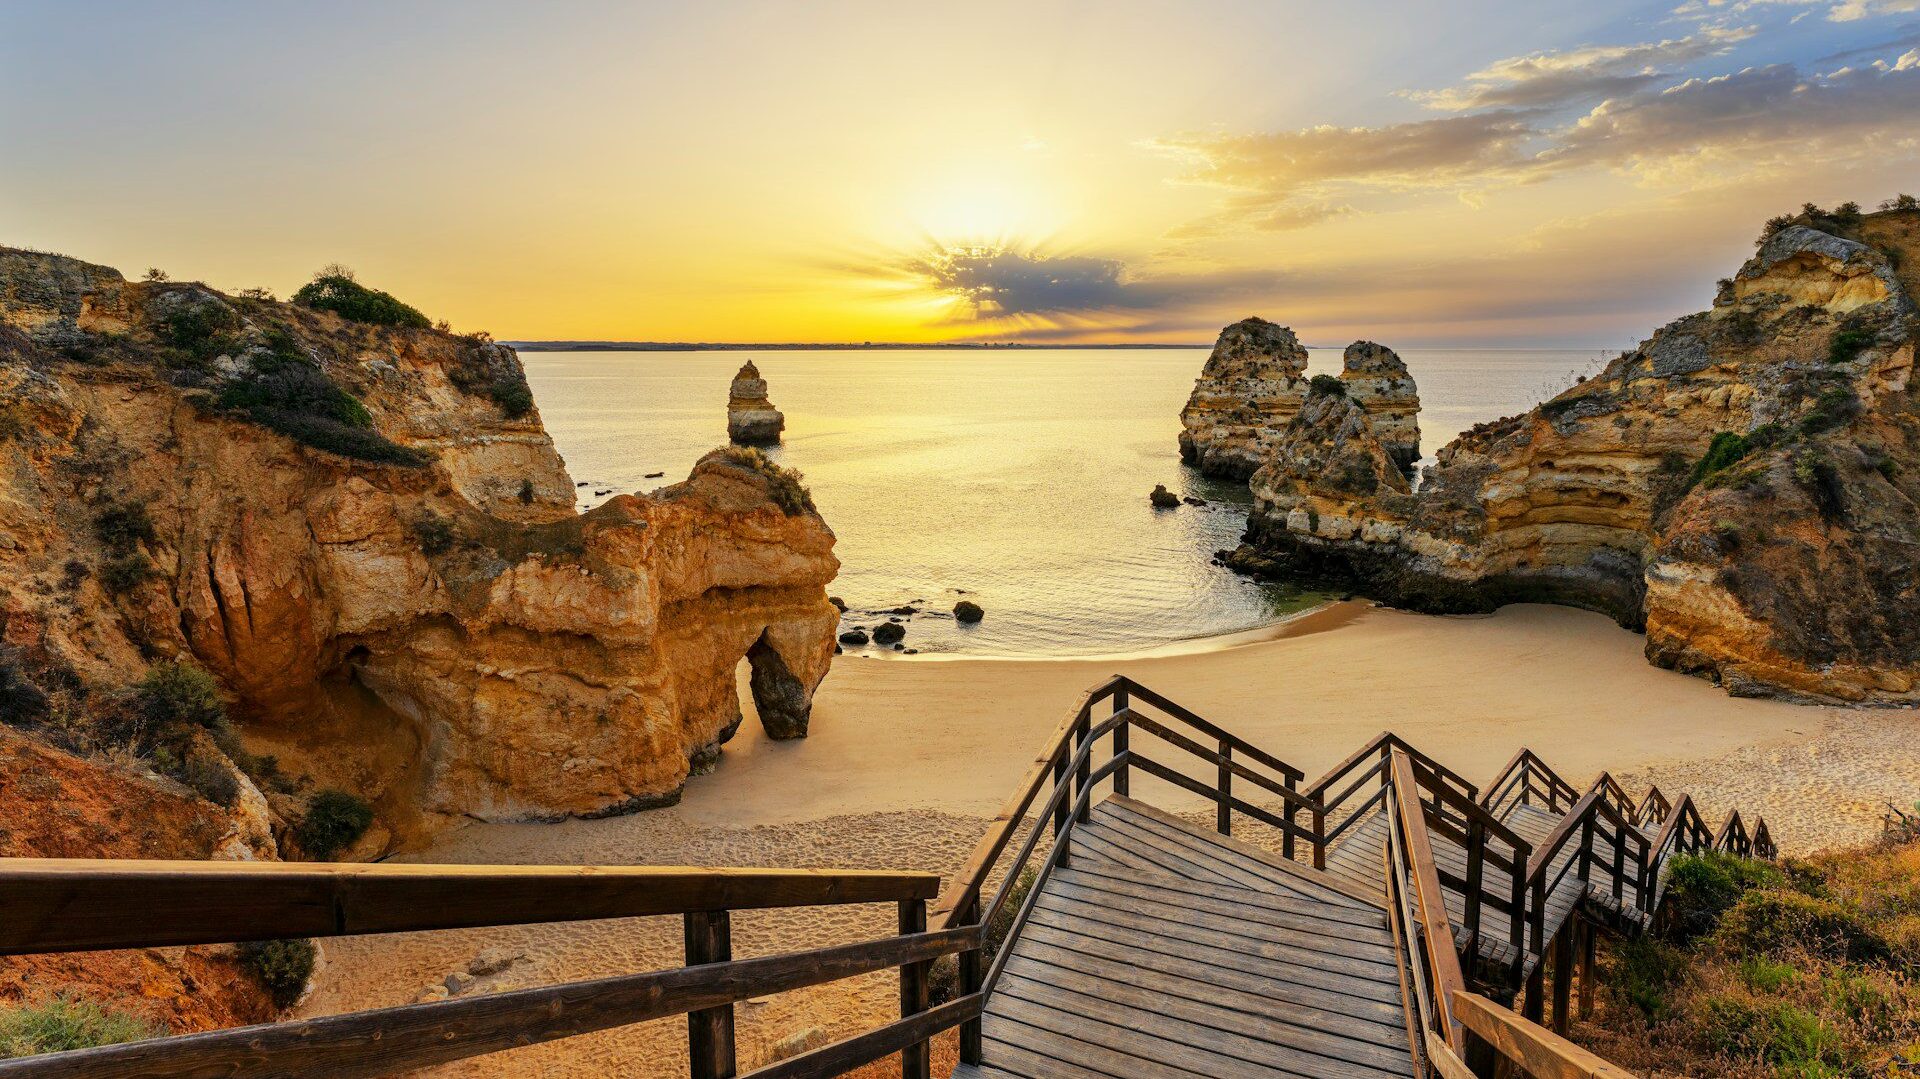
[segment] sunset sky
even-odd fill
[[[1627,346],[1673,316],[1707,305],[1714,280],[1738,266],[1764,218],[1808,201],[1873,203],[1920,185],[1920,0],[1670,0],[1666,3],[1065,3],[239,4],[42,4],[0,3],[0,243],[59,251],[138,273],[150,266],[227,289],[265,285],[284,297],[323,264],[340,261],[434,316],[502,337],[738,341],[1104,340],[1209,341],[1222,323],[1254,313],[1291,325],[1314,344]]]

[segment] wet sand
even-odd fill
[[[1316,776],[1379,731],[1390,728],[1472,778],[1487,779],[1522,745],[1532,746],[1577,786],[1609,767],[1637,793],[1651,780],[1672,794],[1690,790],[1715,825],[1732,806],[1764,815],[1789,853],[1872,838],[1886,800],[1909,804],[1920,794],[1919,715],[1733,699],[1704,681],[1647,666],[1641,638],[1594,614],[1555,607],[1516,605],[1491,616],[1434,618],[1351,603],[1334,605],[1271,631],[1139,656],[1045,660],[844,658],[817,694],[810,738],[781,744],[762,739],[751,716],[712,774],[692,781],[680,806],[624,818],[545,825],[474,825],[443,836],[414,861],[847,866],[953,872],[1051,733],[1090,685],[1123,672]],[[331,941],[327,967],[303,1015],[404,1003],[491,944],[527,957],[478,988],[505,989],[678,965],[681,929],[676,918]],[[673,1019],[505,1053],[432,1071],[442,1076],[684,1075],[684,1020]],[[879,975],[737,1008],[743,1070],[760,1063],[774,1040],[812,1025],[841,1036],[881,1021],[897,1004],[892,977]],[[890,933],[892,910],[852,908],[736,914],[735,952],[744,958]],[[1179,810],[1197,805],[1184,791],[1135,779],[1135,794]]]

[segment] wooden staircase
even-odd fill
[[[753,1070],[746,1079],[833,1077],[897,1053],[903,1079],[930,1079],[931,1038],[959,1028],[959,1079],[1218,1079],[1532,1076],[1542,1079],[1617,1079],[1628,1074],[1564,1040],[1576,979],[1589,1000],[1596,932],[1642,933],[1658,914],[1674,854],[1710,849],[1773,858],[1768,826],[1733,813],[1711,830],[1690,798],[1651,790],[1635,801],[1606,773],[1581,791],[1524,749],[1484,789],[1387,732],[1312,783],[1285,761],[1134,682],[1117,677],[1092,690],[1047,743],[962,870],[939,895],[934,875],[875,871],[607,866],[362,865],[0,859],[0,956],[663,916],[684,920],[686,966],[0,1061],[0,1079],[189,1079],[369,1079],[633,1023],[684,1016],[691,1079],[734,1079],[736,1002],[889,970],[898,971],[900,1019]],[[876,902],[896,907],[899,933],[802,952],[734,959],[731,911]],[[1140,775],[1203,798],[1213,806],[1211,828],[1144,803],[1131,788]],[[936,959],[957,960],[957,985],[940,1000],[929,993]]]
[[[1674,804],[1655,788],[1636,802],[1606,773],[1580,791],[1525,749],[1483,789],[1388,732],[1310,785],[1285,762],[1133,682],[1118,677],[1092,692],[1052,740],[935,912],[935,926],[982,924],[1011,914],[1012,928],[1001,954],[964,970],[962,991],[982,994],[982,1018],[962,1025],[960,1079],[971,1077],[1344,1077],[1493,1075],[1502,1056],[1509,1075],[1622,1077],[1626,1073],[1564,1041],[1576,979],[1589,1002],[1595,932],[1644,932],[1662,900],[1671,855],[1712,848],[1771,858],[1775,851],[1763,820],[1750,835],[1737,812],[1713,833],[1686,796]],[[1213,801],[1212,830],[1135,799],[1130,778],[1141,772]],[[1038,881],[1017,911],[1005,912],[1010,880],[1032,865]],[[1235,820],[1266,828],[1260,845],[1233,836]],[[1027,819],[1039,822],[1008,857]]]

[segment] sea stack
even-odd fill
[[[1291,329],[1252,316],[1223,328],[1181,415],[1183,431],[1178,438],[1182,459],[1207,475],[1246,479],[1267,460],[1266,445],[1276,439],[1299,409],[1307,388],[1305,372],[1309,356]]]
[[[776,444],[780,442],[785,419],[768,398],[768,387],[754,363],[750,360],[737,373],[730,387],[728,411],[728,435],[733,443],[745,445]]]
[[[1395,464],[1404,472],[1410,473],[1420,457],[1418,417],[1420,406],[1416,385],[1400,357],[1390,348],[1368,341],[1356,341],[1345,349],[1342,376],[1348,396],[1363,408],[1371,419],[1374,432]]]

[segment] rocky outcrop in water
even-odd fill
[[[1181,415],[1180,451],[1183,460],[1209,475],[1246,479],[1265,459],[1264,443],[1295,415],[1307,388],[1305,373],[1308,355],[1291,330],[1254,316],[1223,328]]]
[[[775,444],[779,442],[784,428],[784,417],[772,404],[768,397],[768,385],[750,359],[736,375],[730,386],[728,409],[728,435],[733,443],[745,445]]]
[[[1308,393],[1307,352],[1290,329],[1255,317],[1224,328],[1181,415],[1183,429],[1179,441],[1182,459],[1205,474],[1245,480],[1270,458]],[[1375,417],[1382,438],[1399,467],[1410,470],[1419,457],[1418,391],[1402,360],[1391,349],[1369,342],[1356,342],[1346,350],[1341,379],[1350,398]]]
[[[1517,601],[1559,602],[1597,609],[1647,634],[1647,655],[1656,664],[1713,677],[1735,693],[1901,703],[1920,698],[1920,395],[1912,383],[1920,264],[1920,213],[1895,210],[1848,222],[1816,217],[1777,228],[1720,292],[1711,311],[1678,319],[1592,377],[1526,413],[1479,426],[1440,450],[1416,491],[1395,480],[1390,433],[1360,408],[1312,398],[1250,482],[1257,502],[1246,541],[1228,561],[1250,571],[1335,579],[1396,604],[1432,611],[1478,611]]]
[[[1371,417],[1374,430],[1396,465],[1403,471],[1411,472],[1420,457],[1418,415],[1420,404],[1415,383],[1401,358],[1390,348],[1368,341],[1356,341],[1345,350],[1341,377],[1348,395]]]
[[[741,723],[735,668],[745,658],[760,719],[773,738],[805,734],[812,692],[828,669],[838,617],[824,590],[837,571],[833,535],[793,476],[746,450],[709,454],[684,483],[575,514],[572,482],[541,423],[513,351],[480,337],[354,321],[305,306],[220,294],[199,285],[125,281],[116,271],[60,257],[0,248],[0,637],[45,669],[107,696],[160,659],[185,659],[217,675],[250,750],[274,754],[283,770],[367,796],[398,841],[458,818],[521,819],[610,813],[671,801]]]

